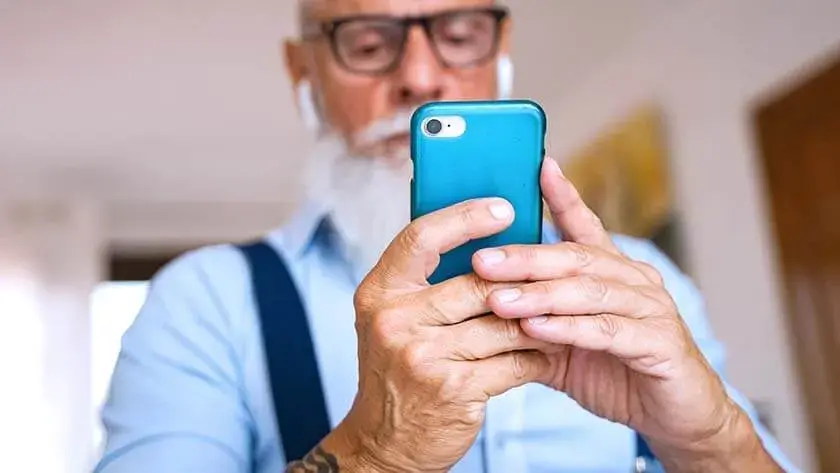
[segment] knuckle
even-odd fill
[[[528,374],[526,355],[525,353],[518,351],[512,351],[510,357],[511,369],[511,373],[513,377],[516,381],[524,381]]]
[[[448,370],[441,383],[441,390],[445,393],[444,396],[448,398],[454,398],[461,395],[472,383],[474,376],[473,371],[468,369],[454,369],[452,370]]]
[[[605,229],[602,219],[594,212],[590,210],[589,213],[591,224],[594,228],[600,231],[606,230]]]
[[[539,260],[538,250],[538,246],[534,245],[522,245],[515,248],[516,253],[518,254],[523,263],[528,264],[533,263]]]
[[[634,313],[634,317],[643,319],[662,315],[663,311],[661,307],[661,300],[654,294],[645,287],[641,286],[630,286],[629,289],[628,297],[635,299],[639,303],[633,304],[636,308]]]
[[[425,298],[423,303],[424,307],[424,314],[431,321],[444,321],[449,319],[449,314],[444,301],[436,297]]]
[[[575,243],[569,243],[568,247],[576,264],[581,267],[585,267],[589,265],[593,259],[593,255],[591,249],[584,245],[579,244]]]
[[[606,315],[605,313],[594,316],[597,329],[610,340],[615,339],[618,335],[621,328],[620,323],[618,318]]]
[[[637,294],[641,297],[649,301],[650,308],[648,316],[667,316],[672,313],[676,312],[673,300],[668,292],[664,291],[659,288],[644,287],[636,287]]]
[[[480,203],[477,201],[470,201],[463,204],[460,208],[458,214],[458,226],[460,229],[462,239],[467,240],[472,239],[475,229],[476,224],[480,221]]]
[[[672,337],[679,340],[683,341],[692,339],[691,332],[681,319],[677,318],[678,319],[668,320],[666,323],[667,330]]]
[[[471,274],[471,280],[468,286],[475,300],[485,301],[495,287],[494,284],[479,277],[474,274]]]
[[[514,253],[520,260],[519,264],[521,265],[523,276],[525,280],[529,280],[538,279],[540,260],[539,247],[535,245],[522,245],[515,248]]]
[[[486,320],[486,316],[476,318],[468,323],[469,330],[468,331],[468,336],[472,339],[478,339],[476,340],[485,339],[489,334],[487,324],[482,322]]]
[[[485,409],[483,403],[477,403],[473,402],[473,403],[468,404],[463,414],[463,418],[466,425],[480,425],[483,423],[485,416]]]
[[[649,264],[644,262],[635,262],[636,267],[652,282],[657,285],[663,285],[664,279],[661,274],[656,268]]]
[[[535,294],[539,296],[543,296],[548,295],[553,293],[555,289],[553,281],[539,281],[529,285],[529,290]]]
[[[371,310],[375,303],[375,299],[367,288],[367,285],[363,283],[354,293],[353,300],[354,307],[358,313],[366,313]]]
[[[584,275],[579,278],[579,290],[582,296],[590,300],[597,301],[603,301],[608,296],[608,287],[606,283],[602,278],[592,275]]]
[[[651,325],[656,335],[653,344],[662,352],[668,352],[672,351],[683,352],[688,349],[693,345],[693,340],[690,331],[683,324],[678,321],[657,321],[657,323]]]
[[[403,318],[403,310],[399,307],[393,304],[386,307],[379,309],[376,314],[375,319],[383,329],[392,329],[396,322]]]
[[[469,228],[472,224],[477,218],[477,212],[478,202],[472,201],[464,204],[460,209],[458,214],[460,221],[464,226],[465,228]]]
[[[411,254],[418,254],[423,253],[427,245],[426,242],[429,237],[429,226],[417,221],[409,225],[397,238],[398,245]]]
[[[381,346],[392,347],[396,344],[396,338],[400,331],[399,323],[403,318],[398,310],[394,308],[387,308],[376,313],[364,327],[360,327],[357,323],[357,331],[366,330],[371,337],[371,341]]]
[[[413,343],[404,348],[401,354],[403,363],[413,372],[420,375],[424,374],[425,372],[424,368],[429,364],[431,347],[425,343]]]
[[[520,323],[518,319],[507,319],[501,321],[500,331],[502,336],[504,340],[513,341],[519,340],[522,336],[522,331]]]

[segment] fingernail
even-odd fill
[[[518,299],[521,295],[521,290],[517,289],[506,289],[495,292],[495,296],[499,302],[504,303],[509,303],[514,301]]]
[[[550,162],[551,167],[554,172],[561,177],[564,177],[564,175],[561,168],[560,167],[558,162],[552,158],[547,158]]]
[[[506,221],[510,219],[513,214],[513,210],[510,204],[506,201],[501,200],[490,205],[489,210],[491,214],[494,218],[498,220],[502,220]]]
[[[488,250],[483,250],[479,252],[479,257],[485,264],[490,265],[495,265],[505,260],[506,256],[505,252],[501,250],[493,249]]]
[[[543,324],[548,321],[548,317],[546,316],[539,316],[535,317],[529,318],[527,320],[529,324],[535,325],[539,325]]]

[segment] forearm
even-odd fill
[[[741,472],[762,473],[783,473],[783,471],[764,448],[748,416],[741,409],[736,406],[735,416],[722,428],[720,432],[708,441],[691,449],[685,449],[677,451],[664,448],[659,457],[667,472],[693,473],[697,472],[736,473]]]

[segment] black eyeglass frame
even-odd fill
[[[361,15],[342,17],[316,23],[310,28],[315,31],[303,33],[302,40],[314,40],[325,36],[328,40],[332,55],[343,68],[352,73],[374,76],[385,75],[394,71],[399,66],[404,56],[409,32],[414,25],[421,27],[429,40],[436,58],[447,68],[470,68],[480,66],[495,57],[498,53],[501,41],[501,26],[503,22],[509,15],[509,10],[502,6],[449,10],[428,15],[398,17],[387,15]],[[337,40],[337,32],[342,26],[357,21],[377,21],[398,24],[401,28],[402,34],[394,58],[388,66],[381,69],[367,71],[352,67],[342,58]],[[432,35],[432,24],[442,19],[471,13],[481,13],[491,15],[495,21],[494,28],[493,44],[487,54],[471,62],[460,64],[452,64],[444,59]]]

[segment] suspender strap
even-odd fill
[[[664,471],[656,460],[652,451],[647,443],[640,434],[636,433],[635,435],[636,441],[636,458],[635,473],[658,473]]]
[[[260,321],[268,371],[279,435],[287,462],[300,460],[330,432],[330,428],[324,395],[305,309],[290,273],[281,255],[264,241],[238,247],[245,256],[251,271],[252,285]]]

